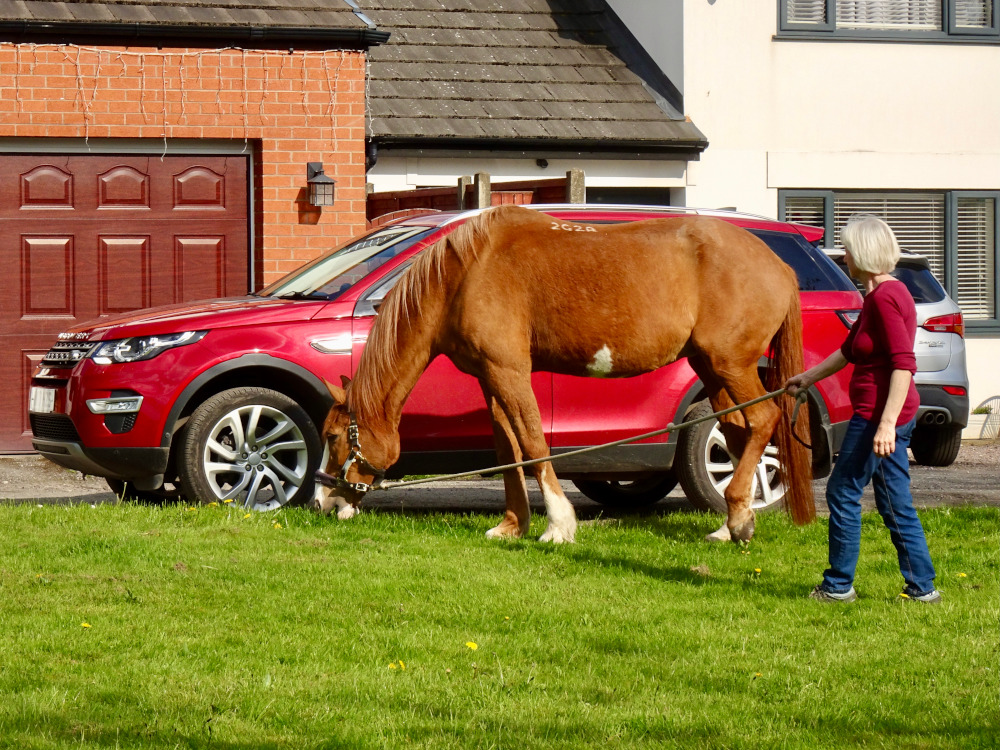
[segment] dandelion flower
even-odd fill
[[[215,507],[219,504],[218,503],[213,501],[213,502],[208,503],[207,507]]]
[[[399,666],[401,670],[405,670],[406,668],[404,662],[401,660],[399,660]]]
[[[762,572],[761,568],[755,568],[754,571],[759,574]]]
[[[246,519],[251,517],[252,515],[252,513],[246,513],[243,518]]]
[[[465,644],[470,650],[478,650],[478,645],[474,642],[470,641]]]
[[[89,623],[85,622],[81,623],[81,625],[82,628],[91,628],[91,626]]]
[[[968,577],[967,576],[967,574],[963,573],[965,572],[961,572],[957,574],[957,577],[962,578]]]
[[[396,663],[394,661],[387,666],[391,669],[396,669],[397,667]]]
[[[234,502],[235,501],[231,498],[230,498],[223,501],[225,504],[229,504]]]
[[[282,527],[283,526],[279,523],[276,522],[273,524],[273,528],[277,529],[281,529]]]
[[[911,598],[909,596],[909,595],[904,592],[902,592],[898,595],[902,598],[907,599]]]

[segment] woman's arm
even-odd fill
[[[896,423],[908,395],[912,374],[907,370],[896,369],[892,370],[887,398],[874,439],[873,448],[876,455],[882,457],[890,455],[895,449]]]
[[[789,378],[784,385],[789,394],[795,396],[799,389],[804,389],[825,378],[837,372],[847,365],[848,361],[840,349],[837,349],[821,363],[798,375]],[[903,396],[905,397],[905,390]]]

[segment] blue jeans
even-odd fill
[[[882,459],[874,454],[873,441],[878,425],[855,414],[850,421],[839,455],[826,488],[826,497],[830,512],[829,533],[829,568],[824,572],[823,588],[833,593],[844,593],[852,587],[860,550],[861,522],[861,498],[865,487],[872,481],[877,508],[890,533],[891,540],[897,551],[900,569],[907,585],[906,592],[912,595],[921,595],[934,590],[935,573],[930,557],[923,529],[912,503],[907,450],[916,420],[897,427],[894,453]]]

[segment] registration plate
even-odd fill
[[[29,411],[33,413],[47,414],[54,412],[56,391],[53,389],[37,387],[31,387],[29,393]]]

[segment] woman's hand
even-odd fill
[[[882,458],[887,457],[893,453],[895,449],[895,441],[896,433],[894,423],[880,422],[873,440],[873,450],[876,456]]]
[[[789,395],[794,396],[796,395],[801,388],[803,390],[809,388],[814,382],[809,378],[807,373],[801,373],[788,379],[785,383],[784,388]]]

